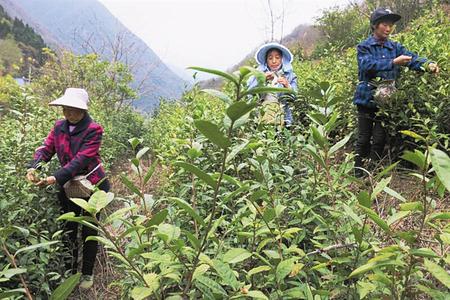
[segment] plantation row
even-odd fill
[[[356,84],[357,69],[354,49],[325,56],[321,60],[295,62],[299,91],[293,104],[297,122],[293,131],[260,124],[256,95],[277,89],[258,87],[249,91],[245,86],[249,76],[263,75],[249,66],[232,73],[196,68],[222,77],[226,82],[222,91],[193,89],[177,102],[163,102],[154,117],[145,119],[131,111],[123,100],[133,97],[134,92],[128,87],[131,77],[122,65],[103,62],[93,55],[54,57],[48,61],[39,78],[27,89],[18,88],[7,76],[0,79],[0,100],[3,104],[0,155],[0,215],[0,296],[20,297],[27,287],[37,299],[65,299],[78,282],[79,274],[64,280],[61,220],[69,220],[87,224],[101,232],[98,240],[108,252],[118,273],[114,286],[123,299],[246,299],[448,299],[450,285],[449,264],[450,235],[449,220],[450,163],[449,150],[449,18],[443,10],[434,9],[395,37],[409,48],[437,61],[442,69],[439,76],[417,74],[406,70],[394,101],[380,113],[387,115],[391,153],[368,178],[361,180],[353,176],[354,109],[351,102]],[[92,95],[91,114],[105,129],[102,154],[109,166],[124,164],[118,158],[127,157],[130,171],[119,176],[127,192],[95,193],[89,201],[75,200],[90,216],[60,215],[53,190],[39,190],[24,181],[26,164],[58,115],[43,105],[68,85],[85,86]],[[55,167],[49,163],[42,171],[50,173]]]

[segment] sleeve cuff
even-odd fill
[[[57,183],[62,187],[68,180],[69,182],[70,177],[65,174],[64,175],[65,171],[62,167],[61,169],[57,170],[53,175],[56,179]]]

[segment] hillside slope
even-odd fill
[[[150,111],[158,104],[160,98],[178,98],[184,90],[185,82],[169,69],[154,52],[143,41],[130,31],[99,2],[94,0],[41,0],[37,1],[27,0],[1,0],[0,3],[11,16],[21,19],[35,29],[51,47],[70,50],[77,54],[83,54],[91,52],[97,52],[106,60],[119,60],[129,65],[135,78],[134,86],[139,88],[143,97],[133,104],[141,110]]]

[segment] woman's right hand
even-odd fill
[[[35,169],[32,168],[27,170],[26,178],[28,181],[32,183],[36,183],[40,181],[36,173],[36,169]]]
[[[405,55],[401,55],[397,57],[393,60],[393,62],[394,64],[399,65],[405,65],[409,63],[412,59],[412,57],[410,56]]]

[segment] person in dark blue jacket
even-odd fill
[[[394,23],[400,20],[401,16],[385,8],[377,8],[371,15],[370,20],[372,35],[357,46],[358,75],[359,83],[356,89],[353,102],[357,106],[358,114],[358,137],[356,145],[355,168],[355,175],[359,177],[363,176],[363,160],[367,158],[374,160],[378,160],[382,158],[386,140],[386,132],[382,125],[382,121],[376,114],[378,107],[373,94],[381,95],[386,97],[385,91],[378,83],[378,92],[377,89],[376,78],[387,85],[395,86],[395,81],[400,75],[401,66],[406,66],[415,71],[423,71],[426,67],[430,72],[438,73],[439,69],[438,65],[407,50],[404,46],[397,42],[390,40],[389,37],[394,27]],[[389,98],[389,87],[387,93]]]

